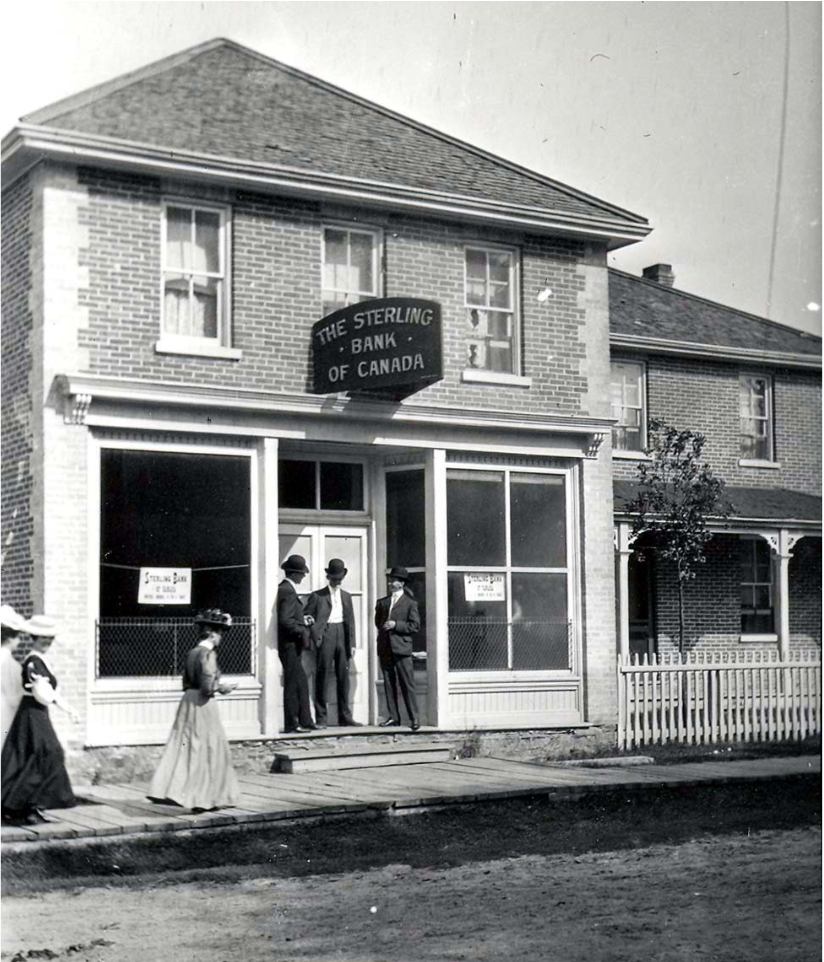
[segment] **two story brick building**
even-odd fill
[[[443,729],[609,731],[616,721],[616,654],[628,641],[629,580],[621,580],[625,616],[616,620],[613,478],[631,479],[610,450],[614,423],[620,440],[631,400],[629,367],[646,365],[650,410],[676,414],[675,361],[720,386],[740,361],[662,351],[614,326],[611,348],[622,386],[617,405],[608,322],[616,284],[658,288],[607,270],[607,251],[641,240],[650,230],[646,219],[512,164],[226,40],[215,40],[25,117],[3,142],[3,599],[25,612],[48,610],[64,625],[52,661],[70,700],[84,711],[78,741],[87,746],[159,744],[166,738],[178,699],[181,658],[192,642],[191,616],[197,608],[214,604],[234,613],[236,625],[221,650],[222,666],[239,684],[220,704],[230,738],[276,737],[283,723],[273,606],[283,557],[299,551],[312,568],[306,587],[321,587],[328,558],[345,559],[360,637],[353,666],[355,718],[369,725],[384,715],[371,616],[388,566],[406,565],[425,616],[415,661],[428,724]],[[781,455],[782,489],[809,492],[801,449]],[[777,402],[785,380],[810,386],[806,368],[784,360],[771,380]],[[802,528],[779,524],[777,538],[794,538]]]
[[[821,339],[675,289],[670,265],[654,265],[641,278],[610,270],[611,388],[614,417],[613,446],[620,651],[637,655],[663,653],[677,645],[678,621],[677,583],[674,570],[645,547],[645,539],[631,540],[631,517],[624,508],[637,492],[637,462],[645,459],[647,421],[652,417],[705,434],[704,459],[726,483],[725,498],[732,507],[729,517],[710,526],[716,532],[708,548],[708,560],[688,587],[685,598],[688,649],[705,652],[755,651],[787,654],[793,649],[821,646]]]

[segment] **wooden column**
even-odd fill
[[[621,522],[614,528],[614,542],[618,555],[618,587],[619,653],[624,661],[629,658],[630,650],[629,605],[629,560],[632,549],[631,545],[634,540],[631,536],[631,529],[629,523]]]
[[[425,465],[425,521],[427,589],[427,657],[428,711],[429,724],[440,727],[448,725],[448,675],[449,669],[448,646],[447,545],[446,490],[446,452],[441,449],[431,449],[426,452]]]
[[[258,534],[257,580],[259,586],[257,612],[258,668],[259,678],[262,686],[260,708],[261,734],[274,736],[280,730],[282,717],[281,681],[281,668],[277,652],[277,627],[275,605],[278,586],[281,577],[278,528],[278,438],[263,438],[258,445],[258,470],[257,474]]]

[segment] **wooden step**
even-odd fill
[[[307,748],[297,747],[274,754],[273,770],[283,773],[294,773],[419,764],[446,761],[452,757],[450,745],[425,743],[405,745],[399,744],[372,746],[353,746],[349,748]]]

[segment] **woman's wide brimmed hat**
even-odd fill
[[[216,608],[199,611],[194,620],[196,624],[208,625],[225,629],[232,628],[232,615],[217,608]]]
[[[29,620],[27,629],[28,633],[35,637],[45,637],[52,638],[56,636],[58,632],[58,626],[56,620],[45,615],[36,614]]]
[[[400,580],[406,582],[410,581],[410,575],[406,568],[402,567],[392,567],[386,575],[387,580]]]
[[[331,559],[325,572],[328,577],[335,578],[343,578],[348,572],[348,570],[341,559]]]
[[[28,622],[21,615],[17,613],[13,607],[7,604],[4,604],[0,606],[0,624],[14,632],[28,632]]]
[[[296,554],[292,554],[282,563],[281,567],[287,572],[291,571],[296,572],[301,572],[305,574],[309,574],[309,569],[303,556]]]

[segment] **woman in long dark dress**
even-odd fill
[[[23,695],[2,750],[2,810],[4,820],[35,824],[48,821],[42,809],[74,807],[77,803],[65,766],[63,749],[56,735],[49,716],[49,706],[53,704],[68,713],[74,723],[78,720],[77,713],[57,695],[58,682],[45,656],[57,633],[55,621],[44,616],[34,616],[28,623],[33,648],[22,664]]]
[[[215,651],[232,622],[231,615],[215,608],[198,613],[195,622],[199,629],[199,642],[187,655],[182,680],[184,691],[167,744],[151,783],[148,797],[155,801],[171,801],[183,807],[196,810],[205,810],[236,806],[239,796],[239,785],[232,765],[229,746],[214,698],[215,694],[227,694],[237,686],[221,683]]]

